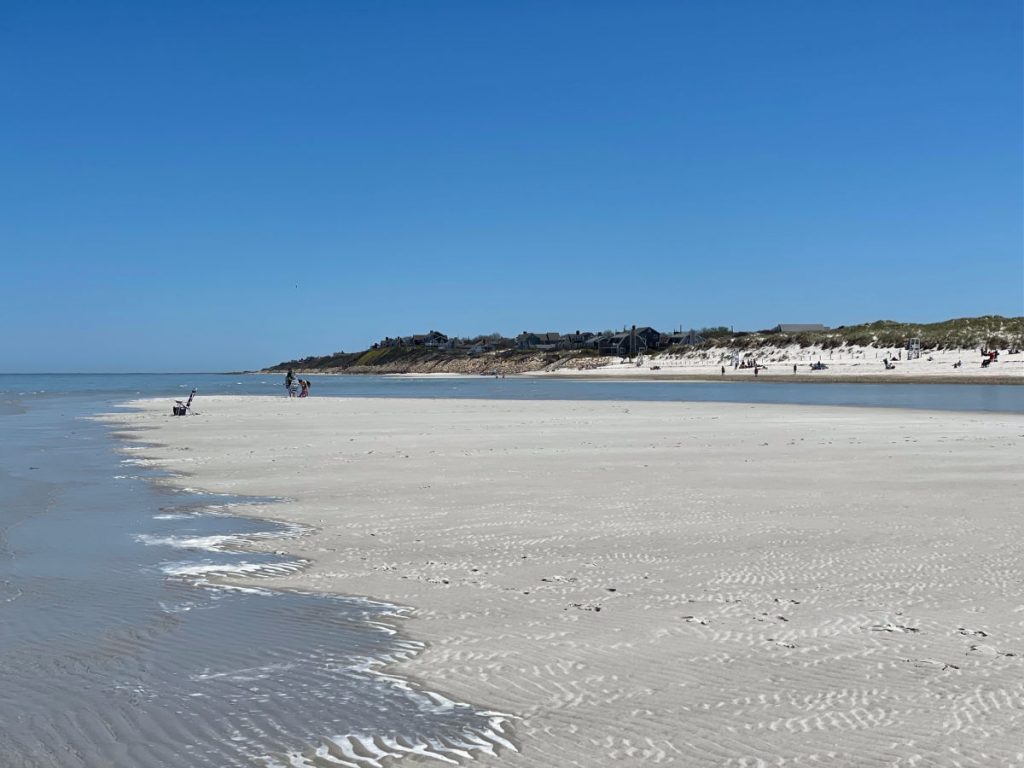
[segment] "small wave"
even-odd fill
[[[158,601],[161,611],[170,614],[188,612],[197,606],[194,602],[172,603],[165,601]]]
[[[268,577],[285,575],[302,570],[307,565],[309,561],[299,560],[295,561],[271,562],[206,563],[186,562],[166,563],[161,566],[161,571],[169,576],[186,578],[195,577],[243,575]]]
[[[135,534],[134,539],[148,546],[166,546],[178,549],[190,549],[217,552],[221,552],[228,548],[229,544],[239,541],[242,537],[231,535],[183,536],[163,536],[147,534]]]

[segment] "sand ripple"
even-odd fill
[[[159,427],[170,448],[153,453],[162,467],[175,469],[175,446],[188,441],[192,482],[215,490],[286,495],[294,500],[273,513],[318,530],[292,547],[307,568],[259,580],[265,584],[370,595],[417,607],[409,628],[427,646],[400,667],[465,701],[488,702],[514,713],[522,751],[495,756],[460,745],[477,763],[541,767],[667,764],[683,766],[1007,766],[1024,764],[1024,525],[1017,502],[1023,491],[1024,420],[1018,416],[735,405],[446,401],[311,401],[304,410],[267,398],[254,416],[251,402],[211,398],[202,420]],[[353,741],[324,745],[320,760],[358,761]],[[421,750],[462,761],[444,739]],[[380,742],[378,750],[409,754],[412,744]],[[163,417],[144,413],[124,419],[159,425]]]

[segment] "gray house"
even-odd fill
[[[431,330],[428,334],[417,335],[411,336],[411,346],[423,346],[431,348],[439,348],[450,340],[446,335],[435,330]]]
[[[663,344],[664,335],[653,328],[649,327],[640,327],[638,328],[634,326],[631,332],[638,338],[642,338],[645,349],[651,350],[660,348]]]
[[[582,332],[577,330],[575,333],[570,333],[562,335],[559,340],[558,345],[559,349],[580,349],[584,348],[589,340],[596,335],[589,332]]]
[[[703,336],[695,330],[692,329],[686,332],[674,333],[662,338],[666,346],[693,345],[700,344],[705,340]]]
[[[661,342],[661,333],[649,327],[638,328],[634,327],[629,331],[593,337],[585,342],[586,346],[597,350],[602,355],[615,355],[623,357],[630,357],[645,353],[650,349],[657,348]]]
[[[519,349],[550,349],[555,347],[559,342],[560,334],[556,332],[538,333],[524,332],[516,337],[516,344]]]

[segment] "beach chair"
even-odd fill
[[[175,404],[172,408],[172,415],[177,416],[183,416],[189,414],[194,414],[191,408],[191,404],[197,392],[197,388],[193,388],[187,400],[188,401],[175,400]]]

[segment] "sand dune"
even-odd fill
[[[434,690],[515,716],[513,742],[519,751],[498,748],[473,760],[477,765],[538,766],[672,765],[983,766],[1024,764],[1024,472],[1024,416],[727,404],[245,398],[204,398],[195,417],[172,419],[166,402],[142,401],[138,412],[115,416],[134,438],[162,443],[143,455],[183,477],[173,481],[217,492],[289,497],[290,503],[255,507],[259,513],[314,528],[309,536],[267,543],[309,563],[305,571],[261,578],[259,584],[372,596],[415,608],[401,630],[429,648],[400,667]],[[309,754],[309,765],[330,765],[332,760]]]

